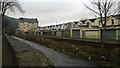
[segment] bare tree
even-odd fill
[[[93,11],[93,13],[95,16],[100,18],[100,22],[102,25],[101,29],[102,28],[103,29],[101,35],[102,33],[101,42],[101,48],[105,47],[104,46],[104,35],[106,27],[107,21],[107,17],[111,15],[114,15],[117,11],[116,4],[118,3],[111,0],[92,0],[92,2],[90,2],[93,7],[90,7],[85,4],[84,4],[92,13]],[[104,21],[103,22],[103,20],[104,20]]]
[[[17,0],[0,0],[0,17],[2,21],[1,20],[0,25],[2,25],[2,31],[3,31],[4,26],[5,28],[5,24],[3,24],[3,19],[5,14],[7,10],[9,10],[13,12],[17,11],[16,10],[16,9],[22,13],[24,13],[24,12],[21,6]],[[4,32],[2,32],[2,33],[3,33]]]
[[[13,12],[15,12],[15,9],[17,9],[21,12],[23,13],[24,12],[21,6],[17,0],[1,0],[0,3],[0,13],[2,16],[2,18],[5,14],[7,10],[9,10]]]

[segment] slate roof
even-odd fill
[[[80,21],[84,24],[86,20],[82,20]]]
[[[19,18],[21,24],[22,23],[26,22],[31,23],[38,23],[38,22],[37,18]]]
[[[120,19],[120,14],[118,14],[113,17]]]
[[[74,22],[76,24],[79,22]]]
[[[88,19],[92,22],[93,22],[97,19],[95,18],[93,19]]]

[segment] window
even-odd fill
[[[27,26],[28,28],[28,23]]]
[[[112,25],[114,25],[114,19],[112,19]]]
[[[100,23],[101,23],[99,20],[99,25],[100,27]]]

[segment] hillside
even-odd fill
[[[4,27],[10,27],[16,30],[17,28],[18,23],[18,19],[10,17],[5,15],[3,18],[3,23]]]

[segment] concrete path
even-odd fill
[[[2,35],[0,35],[0,68],[1,68],[2,64]]]
[[[54,50],[41,45],[28,41],[17,37],[15,37],[14,36],[12,37],[23,42],[30,45],[32,47],[33,47],[38,50],[42,51],[51,61],[54,65],[55,66],[91,66],[92,68],[96,66],[95,65],[89,62],[83,61],[85,60],[76,59],[62,53],[60,53]]]

